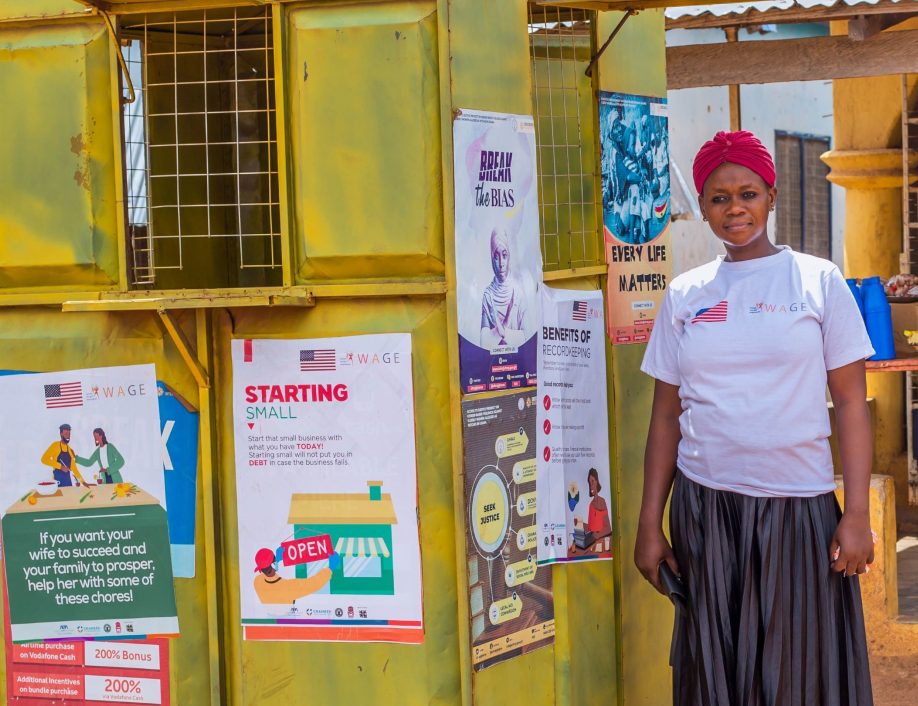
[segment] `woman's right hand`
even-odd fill
[[[639,528],[635,545],[634,556],[635,563],[640,572],[660,593],[665,595],[659,576],[659,564],[665,560],[676,575],[680,574],[672,549],[661,528],[658,526],[654,528]]]

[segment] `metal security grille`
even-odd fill
[[[795,250],[827,259],[831,257],[831,188],[827,178],[830,169],[820,160],[820,155],[829,149],[829,138],[824,137],[777,132],[776,137],[776,155],[777,183],[779,190],[776,212],[776,239],[779,244],[786,244]]]
[[[137,40],[123,40],[122,50],[130,80],[135,89],[135,100],[131,103],[125,103],[124,114],[124,152],[127,187],[128,231],[131,283],[137,286],[152,286],[154,282],[153,248],[149,228],[149,185],[148,148],[146,136],[145,103],[145,93],[143,89],[143,63],[141,42]],[[124,88],[125,98],[129,92]]]
[[[121,25],[123,52],[138,99],[125,107],[124,123],[128,213],[133,285],[184,287],[231,286],[275,283],[281,277],[280,208],[276,141],[272,25],[270,8],[233,8],[196,12],[160,13],[128,18]]]
[[[536,132],[543,266],[548,271],[596,265],[603,263],[595,126],[597,118],[592,77],[584,75],[593,51],[593,12],[540,6],[529,4],[529,31],[534,115]]]

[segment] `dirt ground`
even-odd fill
[[[874,706],[914,706],[918,701],[918,658],[913,656],[905,657],[879,657],[873,656],[871,660],[871,674],[874,698]]]

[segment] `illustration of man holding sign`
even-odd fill
[[[255,558],[255,570],[254,589],[261,603],[267,605],[292,605],[295,611],[294,601],[319,591],[331,581],[333,571],[341,565],[341,559],[339,555],[331,551],[330,539],[326,537],[300,539],[283,543],[275,552],[268,548],[262,548],[257,551]],[[328,567],[324,567],[311,576],[303,578],[283,578],[277,571],[277,564],[281,562],[286,566],[321,560],[328,559]],[[329,539],[326,544],[322,539]]]

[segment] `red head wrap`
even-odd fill
[[[768,150],[756,136],[750,132],[741,130],[734,132],[719,132],[710,140],[703,145],[695,157],[693,165],[693,178],[697,193],[701,194],[706,181],[713,171],[721,165],[728,162],[745,167],[759,175],[769,187],[773,187],[777,178],[773,159]]]

